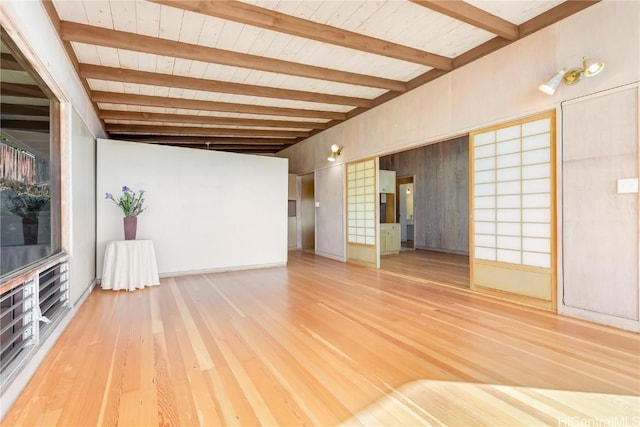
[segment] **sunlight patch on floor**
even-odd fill
[[[595,426],[640,426],[640,397],[636,396],[508,386],[454,382],[420,380],[403,386],[364,409],[341,425],[348,426],[360,426],[383,425],[406,426],[424,425],[431,426],[485,426],[489,425],[530,426],[550,425],[562,427]]]

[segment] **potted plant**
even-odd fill
[[[114,202],[122,211],[124,215],[124,228],[125,240],[135,240],[137,228],[137,216],[145,210],[144,203],[144,197],[145,191],[141,190],[137,192],[132,190],[126,185],[122,187],[123,195],[116,199],[111,193],[106,193],[105,198]]]
[[[22,218],[22,226],[24,245],[34,245],[38,243],[38,230],[39,226],[38,221],[41,211],[46,207],[50,200],[50,190],[48,185],[33,185],[14,180],[0,179],[0,190],[4,190],[6,207],[8,211]]]

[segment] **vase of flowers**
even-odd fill
[[[141,190],[137,192],[132,190],[127,186],[122,187],[123,196],[116,198],[110,193],[106,193],[105,198],[111,200],[119,207],[120,207],[124,215],[123,224],[124,222],[124,228],[125,240],[135,240],[137,229],[137,216],[145,210],[144,203],[144,197],[145,191]]]
[[[38,243],[39,220],[42,211],[48,208],[51,196],[49,186],[46,184],[36,185],[2,178],[0,181],[0,191],[6,190],[6,198],[3,196],[3,201],[10,212],[22,218],[22,228],[24,245],[34,245]]]

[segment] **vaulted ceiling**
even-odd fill
[[[336,0],[224,1],[168,0],[55,0],[43,2],[110,137],[116,139],[250,153],[273,153],[383,103],[596,3],[592,1],[529,0],[509,1],[412,0],[408,1]]]

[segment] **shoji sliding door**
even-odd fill
[[[545,114],[481,130],[470,135],[470,209],[472,216],[470,226],[471,289],[555,310],[556,306],[555,225],[555,112]]]
[[[377,216],[376,179],[378,168],[378,158],[347,164],[347,249],[348,253],[347,257],[349,261],[379,267],[379,255],[377,247]]]

